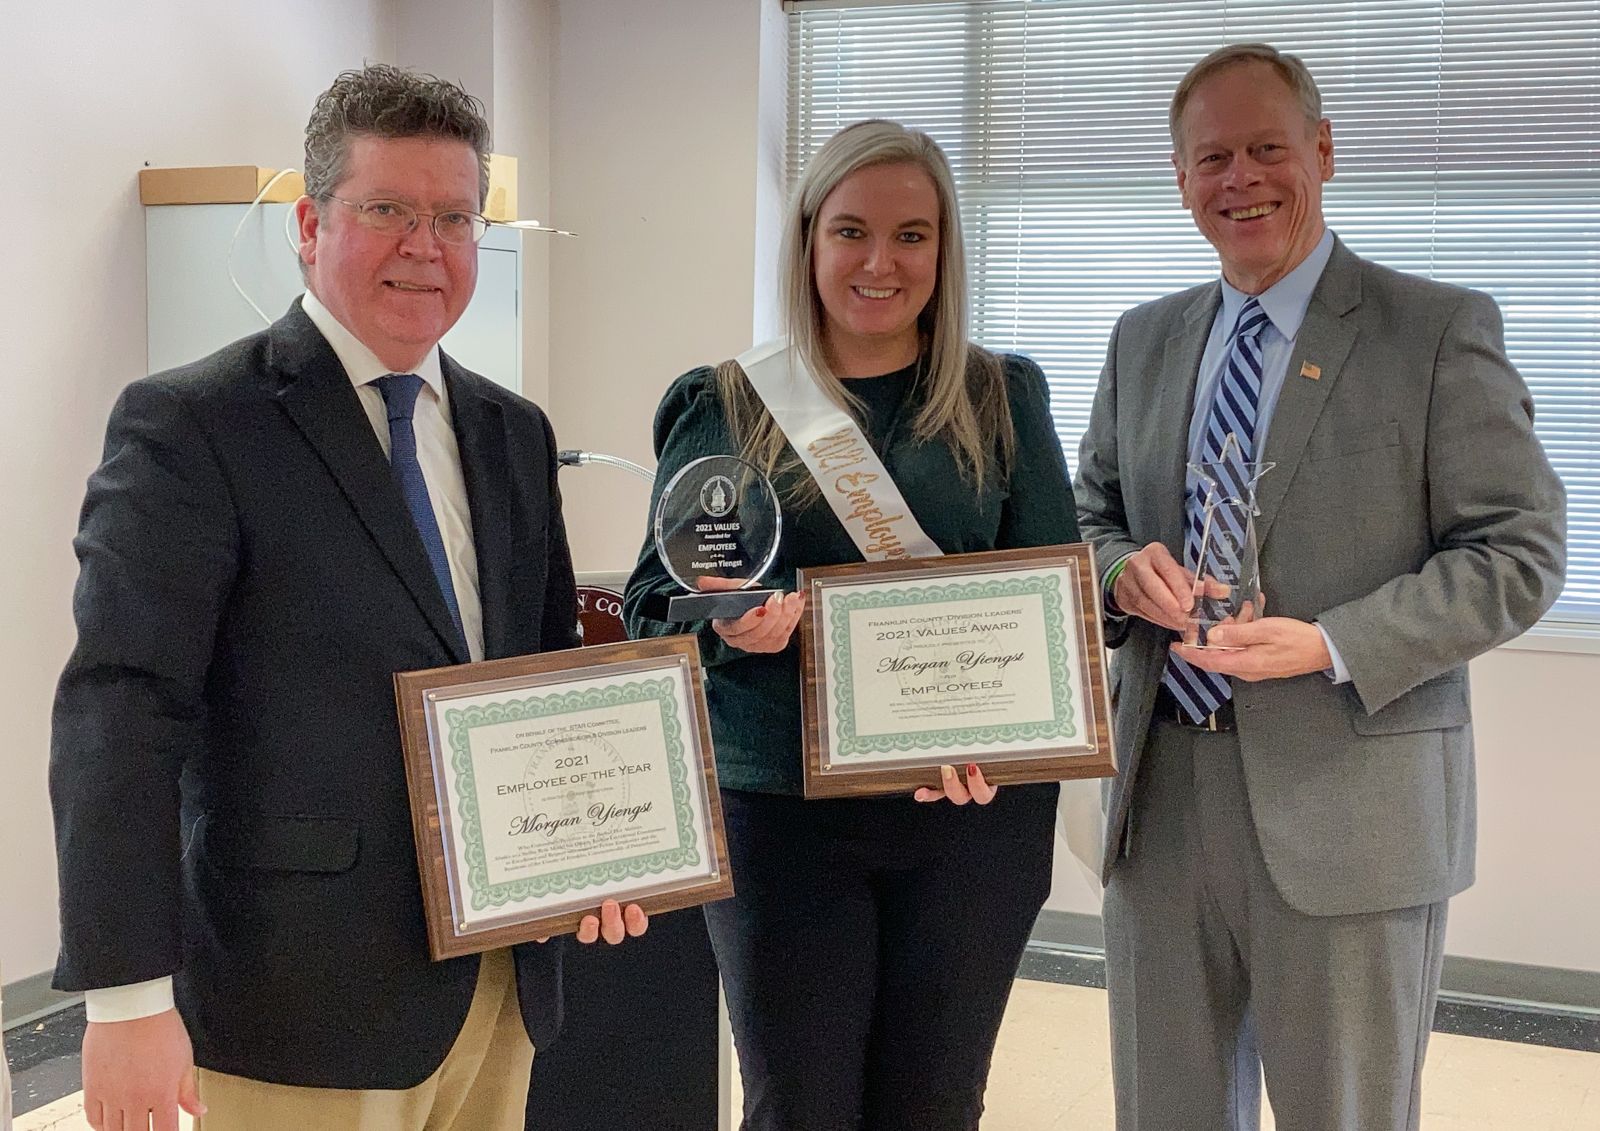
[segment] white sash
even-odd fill
[[[750,349],[736,359],[777,424],[821,488],[825,498],[862,554],[871,561],[943,555],[916,521],[894,481],[854,420],[826,397],[786,336]],[[1062,799],[1059,807],[1060,829],[1092,892],[1098,897],[1102,828],[1098,779],[1062,782]]]
[[[943,552],[920,527],[891,476],[852,417],[828,399],[786,336],[750,349],[736,359],[777,424],[820,487],[820,491],[857,547],[868,561],[941,556]]]

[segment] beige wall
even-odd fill
[[[551,347],[551,411],[561,446],[603,451],[653,466],[650,427],[654,409],[670,380],[690,368],[736,355],[752,342],[757,182],[782,174],[758,156],[762,12],[776,12],[775,0],[708,0],[667,4],[636,0],[573,0],[559,4],[551,178],[554,220],[580,235],[552,248]],[[579,570],[630,569],[645,531],[649,495],[643,482],[608,467],[593,466],[565,471],[562,486]]]

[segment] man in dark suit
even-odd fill
[[[1558,595],[1564,568],[1564,492],[1534,435],[1529,391],[1505,355],[1498,309],[1486,295],[1384,269],[1349,252],[1323,224],[1320,186],[1333,176],[1333,139],[1314,81],[1298,59],[1249,43],[1222,49],[1195,65],[1176,90],[1170,114],[1179,192],[1221,260],[1223,279],[1135,308],[1118,321],[1081,453],[1077,491],[1081,524],[1104,569],[1121,778],[1110,789],[1103,879],[1117,1121],[1120,1131],[1257,1127],[1262,1069],[1280,1128],[1374,1131],[1418,1126],[1420,1075],[1440,979],[1447,900],[1472,882],[1475,807],[1467,661],[1530,627]],[[1276,464],[1260,481],[1258,529],[1265,616],[1213,630],[1207,649],[1174,643],[1188,627],[1202,514],[1191,462],[1226,466],[1218,481],[1236,488],[1259,461]]]
[[[428,957],[391,673],[576,646],[574,578],[558,499],[553,432],[540,409],[453,363],[436,346],[472,298],[487,181],[488,130],[479,105],[457,86],[387,66],[346,73],[320,98],[306,132],[306,193],[296,206],[307,293],[272,327],[193,364],[131,384],[112,411],[102,464],[90,479],[76,546],[82,569],[74,603],[79,635],[55,702],[51,773],[61,875],[62,949],[55,986],[88,992],[89,1024],[84,1044],[85,1109],[95,1128],[176,1127],[178,1106],[199,1114],[203,1129],[521,1128],[533,1049],[559,1024],[559,944],[532,944],[434,964]],[[580,930],[580,942],[642,932],[644,915],[609,903]]]

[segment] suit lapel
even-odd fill
[[[1274,411],[1263,459],[1276,465],[1261,478],[1256,502],[1260,513],[1257,522],[1258,544],[1264,546],[1305,450],[1312,431],[1340,375],[1356,337],[1356,327],[1344,318],[1360,301],[1359,259],[1337,242],[1310,301],[1288,363],[1285,381]],[[1302,367],[1308,363],[1320,369],[1319,379],[1302,376]]]
[[[1183,313],[1184,323],[1167,341],[1151,413],[1153,434],[1147,450],[1162,461],[1156,469],[1155,488],[1159,537],[1179,562],[1184,560],[1185,520],[1188,438],[1199,367],[1221,296],[1220,284],[1207,286]]]
[[[449,394],[453,426],[460,454],[471,519],[477,560],[485,658],[496,658],[512,654],[509,626],[511,554],[508,447],[501,404],[479,392],[472,380],[449,358],[441,354],[442,367]]]
[[[456,662],[468,660],[412,519],[391,476],[390,469],[350,380],[324,337],[295,303],[289,313],[271,328],[269,362],[281,382],[275,392],[286,412],[319,456],[359,519],[414,599],[418,607]]]

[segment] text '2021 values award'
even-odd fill
[[[940,765],[978,762],[990,784],[1051,781],[1115,774],[1097,577],[1091,546],[1075,544],[800,569],[796,588],[807,595],[807,609],[800,622],[806,797],[882,795],[938,785]]]

